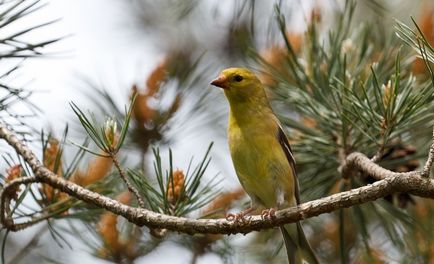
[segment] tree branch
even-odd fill
[[[32,250],[33,249],[37,246],[40,239],[42,235],[46,232],[47,228],[47,226],[45,226],[33,235],[33,237],[15,256],[8,261],[10,263],[22,263],[23,258],[30,254]]]
[[[275,218],[271,220],[263,219],[259,216],[252,216],[247,222],[231,222],[224,219],[194,219],[164,215],[140,208],[130,207],[110,198],[91,191],[57,176],[42,165],[30,149],[8,130],[4,124],[0,123],[0,137],[4,139],[21,155],[31,168],[37,180],[47,184],[83,201],[105,209],[113,213],[124,217],[131,222],[140,226],[146,226],[150,228],[162,228],[174,231],[192,234],[199,233],[217,233],[224,234],[247,233],[252,231],[275,227],[283,224],[290,223],[360,204],[376,200],[396,192],[402,193],[407,192],[417,196],[434,198],[434,181],[426,177],[422,177],[422,172],[396,173],[385,169],[374,163],[362,153],[352,153],[346,159],[344,171],[359,170],[380,180],[372,184],[348,191],[339,193],[323,198],[301,204],[297,206],[278,211]],[[10,185],[6,185],[1,194],[1,221],[9,230],[16,231],[15,225],[5,225],[14,221],[5,216],[5,208],[9,208],[9,201],[7,191]]]
[[[422,173],[421,171],[421,176],[424,177],[429,177],[431,168],[434,161],[434,128],[433,126],[432,144],[429,151],[428,158],[425,164]]]
[[[138,190],[132,185],[127,176],[125,172],[121,166],[116,156],[117,155],[111,155],[113,162],[118,171],[120,176],[124,182],[130,192],[133,193],[136,198],[138,202],[139,207],[144,208],[145,208],[145,203],[142,198]]]

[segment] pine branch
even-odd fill
[[[346,157],[346,164],[342,171],[348,173],[359,170],[381,180],[369,185],[348,191],[338,193],[327,197],[304,203],[298,206],[285,209],[276,212],[276,216],[273,220],[263,219],[259,216],[252,216],[247,222],[231,222],[224,219],[193,219],[164,215],[140,208],[134,208],[118,202],[110,198],[91,191],[57,176],[42,165],[33,152],[8,129],[5,124],[0,123],[0,136],[21,155],[29,165],[35,175],[35,179],[40,182],[45,183],[78,199],[122,216],[131,222],[140,226],[146,226],[150,228],[158,228],[191,234],[200,233],[218,233],[225,234],[246,233],[256,230],[271,228],[284,224],[298,221],[352,206],[369,202],[386,196],[396,192],[403,193],[407,192],[421,197],[434,198],[434,180],[426,177],[422,177],[423,173],[419,171],[404,173],[396,173],[380,167],[363,154],[355,152]],[[4,186],[0,197],[1,221],[5,228],[12,231],[18,231],[28,226],[13,223],[9,215],[5,215],[10,205],[10,190],[23,183],[28,183],[21,179],[17,179]]]
[[[434,128],[433,130],[433,134],[432,139],[433,143],[430,148],[428,156],[428,158],[425,165],[424,164],[423,172],[422,170],[421,175],[422,177],[426,177],[428,178],[430,174],[430,170],[434,161]]]
[[[32,249],[38,246],[39,241],[44,233],[47,231],[47,227],[45,226],[39,230],[27,244],[23,247],[21,248],[24,250],[20,250],[14,257],[10,259],[9,263],[20,263],[25,257],[31,253]]]
[[[122,179],[130,192],[133,193],[137,200],[139,205],[139,207],[144,208],[145,208],[145,203],[137,189],[132,185],[127,176],[125,172],[121,166],[116,156],[114,155],[110,157],[112,158],[114,164],[118,170],[119,172],[119,174]]]

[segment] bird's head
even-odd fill
[[[243,68],[229,68],[224,70],[223,70],[217,78],[210,83],[213,85],[219,87],[223,89],[226,96],[230,102],[245,102],[261,100],[266,99],[265,94],[263,87],[261,83],[255,74],[251,71],[247,69]]]

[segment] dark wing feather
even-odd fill
[[[295,195],[297,204],[300,204],[300,200],[299,185],[298,178],[295,169],[295,161],[290,145],[286,136],[281,126],[279,124],[278,130],[278,134],[277,136],[280,144],[286,156],[290,166],[293,171],[294,182],[295,186]]]

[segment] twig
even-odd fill
[[[111,157],[116,168],[118,169],[120,176],[125,183],[129,191],[134,194],[138,202],[140,208],[145,208],[145,203],[137,189],[134,187],[128,179],[116,156],[117,155],[111,155]]]
[[[4,139],[24,158],[34,173],[37,180],[60,190],[80,200],[108,210],[117,215],[123,216],[129,221],[137,225],[164,229],[191,234],[200,233],[215,233],[224,234],[247,233],[252,231],[276,227],[281,225],[298,221],[345,208],[379,199],[396,192],[403,193],[407,192],[422,197],[434,198],[434,180],[421,176],[421,172],[396,173],[383,168],[374,163],[367,157],[360,153],[352,153],[346,159],[346,167],[359,170],[380,180],[372,184],[348,191],[335,194],[327,197],[304,203],[298,206],[277,211],[273,220],[264,219],[260,216],[252,216],[247,223],[231,222],[224,219],[194,219],[164,215],[141,208],[130,207],[110,198],[91,191],[59,177],[43,166],[30,149],[19,140],[4,124],[0,123],[0,137]],[[12,221],[5,216],[5,208],[10,206],[7,194],[9,186],[5,186],[1,195],[1,220],[3,224]],[[17,230],[13,226],[4,226],[13,232]]]
[[[380,161],[383,156],[384,152],[385,144],[385,127],[381,126],[381,133],[380,131],[381,137],[381,142],[377,152],[376,153],[371,159],[372,162],[376,163]]]
[[[3,189],[0,195],[1,202],[0,205],[0,220],[4,227],[9,228],[20,230],[26,228],[30,226],[35,223],[23,223],[18,227],[14,223],[12,217],[12,213],[10,209],[10,204],[12,197],[14,197],[16,193],[17,187],[22,184],[25,184],[37,182],[37,179],[34,177],[23,177],[14,180],[10,182],[3,186]]]
[[[379,149],[376,153],[371,159],[371,160],[373,163],[377,163],[382,158],[384,150],[384,144],[382,144]]]
[[[44,226],[44,227],[40,229],[26,245],[8,262],[12,264],[20,263],[23,258],[30,253],[31,253],[31,249],[37,245],[43,233],[46,232],[47,228],[47,226]]]
[[[433,128],[432,145],[431,145],[428,156],[427,160],[421,173],[421,177],[425,177],[427,178],[429,177],[431,168],[434,161],[434,126]]]

